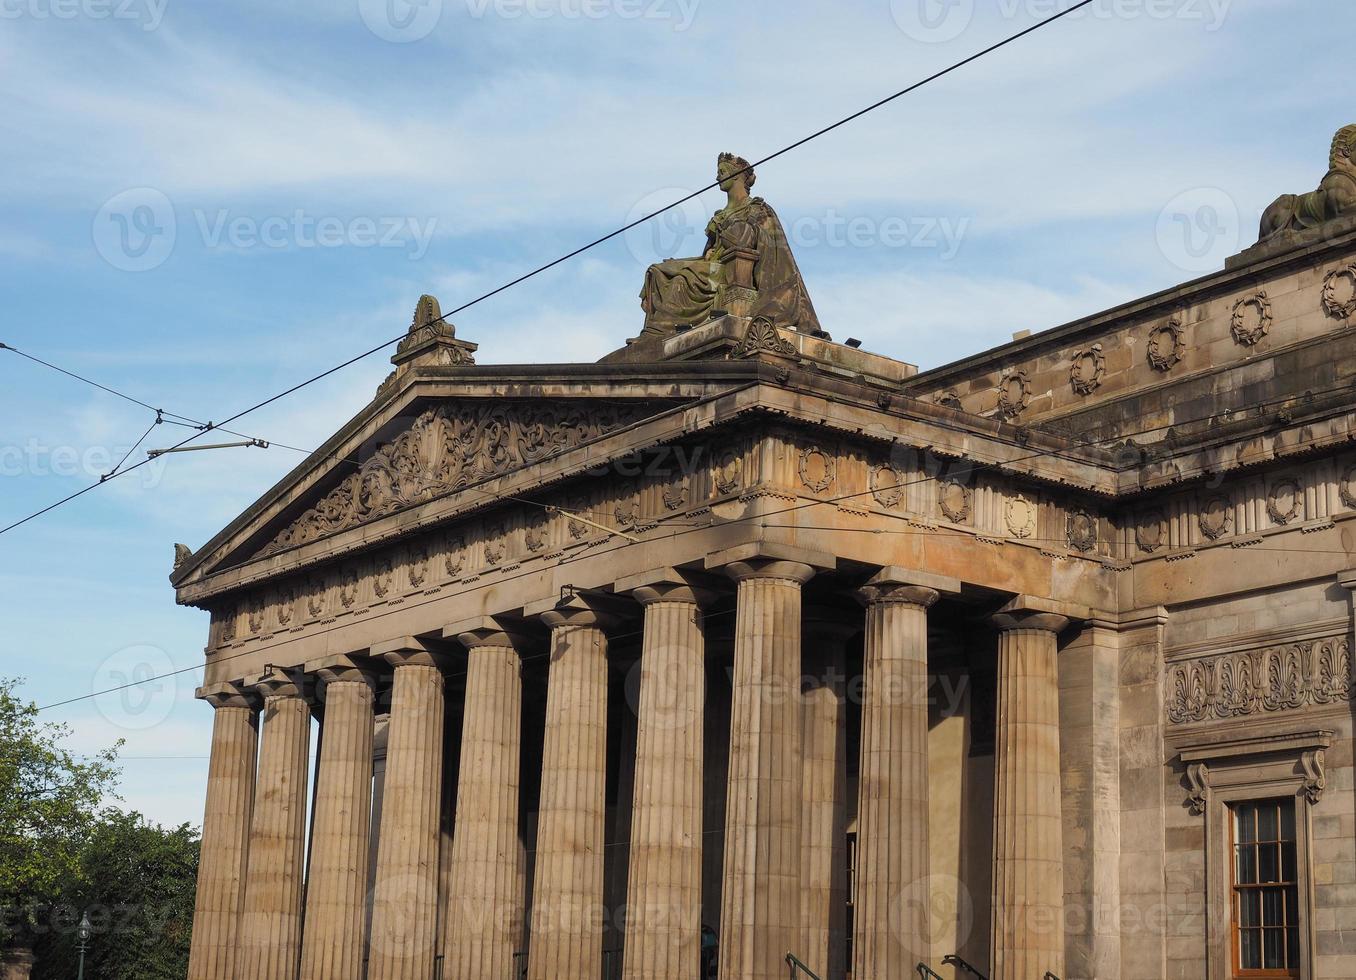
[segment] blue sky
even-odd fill
[[[446,309],[711,180],[720,150],[757,158],[1054,12],[1054,0],[429,0],[189,3],[184,0],[0,0],[0,289],[4,342],[184,415],[216,421],[404,330],[420,292],[434,292]],[[1098,5],[759,170],[757,190],[781,212],[826,329],[927,368],[1198,276],[1253,240],[1258,213],[1279,193],[1316,187],[1334,130],[1356,120],[1341,73],[1355,12],[1342,3],[1293,0],[1099,0]],[[176,540],[198,547],[301,459],[277,447],[184,455],[142,469],[0,538],[0,673],[26,677],[26,694],[42,705],[201,660],[207,617],[175,606],[167,579]],[[485,362],[594,360],[641,329],[637,295],[648,262],[693,251],[718,194],[455,318]],[[151,414],[0,351],[0,526],[89,483],[143,433]],[[48,712],[85,751],[125,736],[124,802],[163,822],[199,821],[212,711],[192,701],[194,674]],[[368,400],[390,366],[378,355],[238,423],[243,431],[295,446],[314,447]],[[155,447],[182,437],[166,425],[149,437]]]

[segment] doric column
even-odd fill
[[[800,688],[802,587],[816,572],[811,565],[793,561],[756,558],[725,566],[738,585],[720,941],[720,980],[781,980],[786,974],[786,954],[795,951],[802,939],[800,901],[800,828],[802,781]]]
[[[496,980],[513,976],[513,958],[522,936],[524,900],[518,870],[520,844],[518,829],[522,696],[519,648],[522,640],[489,618],[448,628],[443,636],[460,641],[467,649],[465,703],[452,848],[449,871],[450,893],[443,929],[444,977],[466,980]]]
[[[860,630],[860,611],[819,608],[806,611],[803,629],[802,664],[805,675],[802,706],[803,806],[801,842],[801,891],[802,937],[799,956],[822,980],[841,980],[846,971],[846,941],[847,863],[845,853],[847,826],[847,785],[846,742],[847,736],[845,642]]]
[[[254,980],[295,980],[298,974],[301,934],[306,802],[311,714],[301,675],[276,670],[259,680],[254,688],[263,697],[262,736],[248,863],[245,903],[241,923],[241,946],[236,975]]]
[[[198,696],[212,705],[215,710],[188,976],[189,980],[234,980],[241,911],[244,899],[250,827],[255,789],[255,770],[258,736],[258,697],[239,685],[229,684],[199,691]]]
[[[645,607],[639,697],[623,980],[667,980],[700,975],[700,958],[704,709],[705,705],[705,653],[701,606],[710,596],[674,569],[618,583],[618,591],[628,591]]]
[[[1050,973],[1064,975],[1062,835],[1057,637],[1070,620],[1051,611],[1052,604],[1022,596],[1006,605],[995,618],[999,633],[996,751],[994,856],[991,980],[1024,980]]]
[[[437,654],[417,638],[407,637],[372,648],[372,655],[385,659],[393,668],[393,675],[383,803],[379,832],[376,878],[374,885],[368,980],[425,980],[433,975],[437,941],[441,788],[442,784],[445,704],[444,683]]]
[[[528,973],[529,980],[556,980],[597,977],[602,967],[604,920],[604,851],[606,792],[607,640],[604,630],[614,607],[603,598],[576,594],[548,609],[528,607],[528,614],[539,614],[551,630],[551,640]]]
[[[374,679],[347,656],[307,665],[307,670],[322,683],[323,714],[318,777],[316,786],[301,965],[301,980],[361,980],[363,970],[373,759],[374,715]]]
[[[857,878],[855,899],[854,975],[864,977],[903,977],[912,975],[918,963],[931,961],[929,855],[928,746],[928,610],[944,591],[959,591],[958,582],[887,568],[872,578],[859,594],[867,609],[864,654],[864,692],[859,778]]]

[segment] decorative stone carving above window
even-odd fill
[[[1297,770],[1296,786],[1310,804],[1318,804],[1326,788],[1325,750],[1331,746],[1334,732],[1319,730],[1209,741],[1184,747],[1178,756],[1185,765],[1188,788],[1188,804],[1193,814],[1202,815],[1206,812],[1212,790],[1221,787],[1235,787],[1294,779]]]
[[[889,463],[873,466],[870,476],[870,486],[874,499],[884,507],[891,509],[897,508],[903,501],[906,494],[905,477]]]
[[[817,446],[801,451],[798,466],[800,478],[805,487],[814,493],[823,493],[831,487],[836,477],[836,463],[833,457]]]
[[[1068,511],[1066,523],[1068,544],[1071,549],[1086,553],[1091,552],[1097,547],[1098,529],[1098,519],[1096,514],[1083,506],[1075,506]]]
[[[1255,346],[1268,332],[1273,321],[1272,308],[1266,292],[1262,291],[1252,296],[1239,299],[1235,305],[1232,317],[1231,330],[1236,341],[1243,346]]]
[[[1177,662],[1169,666],[1167,716],[1172,724],[1185,724],[1215,719],[1257,715],[1350,701],[1352,664],[1349,641],[1342,636]]]
[[[1329,273],[1325,278],[1322,293],[1322,304],[1327,315],[1333,319],[1346,320],[1356,313],[1356,263]]]
[[[1101,344],[1093,344],[1090,348],[1076,352],[1073,356],[1070,371],[1070,381],[1074,392],[1080,395],[1090,395],[1101,385],[1106,372],[1105,358]]]
[[[1150,332],[1146,345],[1147,360],[1154,369],[1160,371],[1167,371],[1179,363],[1184,355],[1185,345],[1183,338],[1183,328],[1179,317],[1175,316]]]
[[[1163,547],[1167,538],[1167,522],[1163,511],[1155,506],[1142,510],[1137,517],[1135,528],[1135,540],[1140,551],[1151,554]]]
[[[1037,518],[1037,507],[1025,494],[1019,494],[1008,499],[1005,504],[1004,510],[1005,520],[1009,531],[1012,536],[1018,538],[1029,538],[1035,533]]]
[[[1234,514],[1232,502],[1226,495],[1216,495],[1205,502],[1201,507],[1198,521],[1201,532],[1208,540],[1216,540],[1231,534]]]
[[[1010,419],[1016,416],[1028,407],[1031,398],[1029,377],[1026,371],[1020,370],[1005,374],[998,385],[998,413],[1001,418]]]
[[[259,553],[266,555],[327,536],[472,485],[484,479],[545,460],[652,414],[654,407],[590,402],[576,407],[532,402],[450,406],[425,412],[406,430],[382,447],[353,474],[290,525]]]
[[[1292,523],[1301,516],[1303,505],[1303,493],[1298,481],[1292,478],[1284,478],[1271,485],[1267,498],[1267,512],[1272,521],[1278,525],[1286,525]]]
[[[952,523],[962,524],[968,521],[971,515],[973,491],[958,479],[945,479],[938,483],[938,496],[939,506],[944,516]]]

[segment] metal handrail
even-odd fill
[[[794,977],[797,971],[803,974],[811,980],[822,980],[814,972],[792,953],[788,952],[786,955],[786,962],[791,966],[793,971],[792,976]]]
[[[924,962],[919,962],[916,968],[921,980],[945,980],[941,976],[934,971]]]
[[[977,980],[988,980],[988,977],[956,954],[949,954],[943,957],[943,964],[953,966],[969,974]]]

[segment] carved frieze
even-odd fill
[[[1352,663],[1348,638],[1344,636],[1221,655],[1176,663],[1169,667],[1167,717],[1174,725],[1284,711],[1351,701]]]
[[[973,490],[957,478],[941,480],[937,486],[939,506],[944,516],[952,523],[961,524],[969,520],[972,510]]]
[[[1167,521],[1162,509],[1155,507],[1143,509],[1137,516],[1135,528],[1135,540],[1140,551],[1151,554],[1159,550],[1167,542]]]
[[[1035,534],[1037,519],[1037,507],[1025,494],[1018,494],[1007,499],[1004,509],[1005,520],[1010,534],[1017,538],[1029,538]]]
[[[1083,506],[1076,506],[1069,509],[1066,522],[1068,546],[1072,549],[1085,553],[1091,552],[1096,548],[1098,535],[1098,518],[1093,512]]]
[[[815,493],[824,493],[833,485],[836,475],[836,461],[832,456],[818,447],[811,447],[801,451],[798,466],[800,478],[804,487]]]
[[[687,505],[689,491],[685,484],[665,486],[663,492],[663,504],[668,511],[678,511]]]
[[[1234,515],[1232,503],[1228,497],[1223,495],[1216,495],[1206,501],[1201,507],[1198,521],[1201,532],[1208,540],[1216,540],[1231,534]]]
[[[1297,480],[1290,478],[1285,478],[1272,483],[1267,496],[1267,514],[1276,525],[1285,525],[1293,522],[1301,516],[1303,504],[1303,493]]]
[[[1323,307],[1328,316],[1334,319],[1345,320],[1356,314],[1356,264],[1352,264],[1331,272],[1325,277],[1322,293],[1322,301]]]
[[[1342,503],[1349,508],[1356,508],[1356,465],[1348,467],[1344,472],[1339,484],[1339,493]]]
[[[1004,375],[998,386],[998,413],[1001,418],[1010,419],[1016,416],[1029,406],[1031,397],[1030,382],[1027,372],[1023,370],[1015,370]]]
[[[448,536],[446,540],[446,550],[444,562],[445,568],[449,577],[454,579],[460,577],[465,568],[465,564],[467,545],[464,536],[457,532]]]
[[[1182,360],[1185,350],[1185,343],[1183,339],[1183,327],[1179,317],[1175,316],[1150,332],[1146,345],[1146,353],[1149,364],[1157,371],[1168,371]]]
[[[889,463],[874,466],[871,471],[869,480],[872,494],[877,503],[891,510],[900,506],[906,496],[905,477]]]
[[[1262,291],[1251,296],[1239,299],[1235,305],[1232,316],[1231,331],[1236,341],[1243,346],[1254,346],[1268,333],[1273,321],[1272,308],[1266,292]]]
[[[1075,393],[1081,395],[1090,395],[1101,385],[1106,372],[1106,365],[1102,344],[1093,344],[1089,348],[1076,352],[1073,356],[1070,371],[1070,383]]]
[[[963,402],[955,389],[947,389],[936,394],[935,401],[939,406],[950,408],[956,410],[964,410]]]
[[[410,546],[407,554],[406,577],[411,587],[416,589],[422,588],[428,578],[430,562],[429,550],[425,544],[415,543]]]
[[[713,481],[716,492],[720,495],[731,495],[743,489],[743,459],[741,454],[734,450],[730,450],[721,455],[713,474]]]
[[[458,405],[427,411],[407,430],[382,447],[354,473],[288,527],[260,552],[264,555],[319,539],[547,458],[579,446],[648,415],[652,408],[591,402],[577,407],[533,402],[497,403],[481,406]]]

